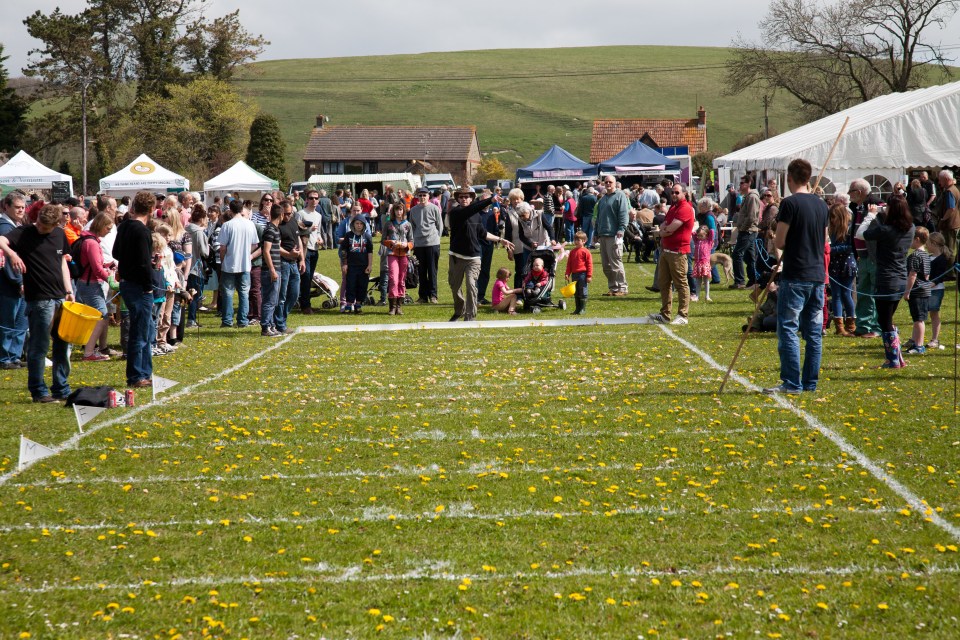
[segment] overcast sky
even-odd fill
[[[270,43],[261,59],[331,57],[476,49],[615,45],[620,44],[709,46],[727,46],[738,31],[751,38],[757,37],[756,24],[765,12],[770,0],[725,0],[721,3],[702,0],[645,1],[641,0],[606,0],[588,16],[583,0],[487,0],[466,2],[461,0],[354,0],[350,2],[305,0],[208,0],[207,17],[219,17],[239,7],[241,21],[253,34],[262,34]],[[27,61],[27,52],[38,45],[26,32],[21,20],[36,10],[48,13],[58,6],[66,13],[79,13],[86,5],[85,0],[0,0],[3,7],[0,35],[8,59],[5,63],[10,77],[18,77]],[[952,46],[960,45],[960,17],[954,17],[947,29],[930,37]],[[960,58],[960,47],[949,52]]]

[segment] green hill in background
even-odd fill
[[[710,151],[726,152],[744,135],[762,130],[763,108],[760,93],[722,96],[724,65],[730,52],[723,48],[618,46],[610,47],[497,50],[361,57],[270,61],[250,65],[236,74],[235,86],[278,119],[287,145],[287,164],[292,180],[303,177],[302,153],[318,113],[330,117],[330,125],[476,125],[482,153],[499,158],[510,170],[529,163],[554,142],[587,161],[594,118],[695,118],[699,103],[707,110],[708,142]],[[770,109],[770,130],[784,131],[797,125],[795,100],[779,94]]]

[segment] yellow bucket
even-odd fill
[[[576,292],[576,282],[570,282],[561,288],[561,293],[564,297],[568,298],[574,296]]]
[[[103,316],[101,312],[95,308],[76,302],[64,301],[58,328],[58,336],[66,342],[77,345],[84,345],[88,342],[97,323]]]

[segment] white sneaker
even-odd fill
[[[712,298],[708,297],[705,298],[706,302],[713,302]]]
[[[688,323],[688,319],[684,317],[680,316],[677,316],[677,317],[673,319],[670,323],[670,324],[675,325],[687,325]]]
[[[655,323],[660,324],[666,324],[669,322],[662,314],[658,313],[652,313],[648,315],[649,319]]]

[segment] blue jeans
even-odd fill
[[[154,297],[152,289],[145,291],[136,283],[120,282],[120,293],[129,315],[129,330],[126,349],[126,376],[128,384],[152,378],[152,345],[156,337],[156,326],[154,318]]]
[[[816,391],[819,374],[822,350],[824,284],[819,282],[781,280],[779,284],[777,304],[778,322],[777,326],[778,344],[781,365],[780,374],[783,386],[789,391]],[[801,380],[801,373],[798,328],[806,343]]]
[[[757,256],[756,247],[757,232],[739,232],[737,238],[732,254],[733,268],[735,284],[752,286],[756,281],[756,273],[755,268]],[[744,262],[746,262],[748,271],[745,284],[744,271]]]
[[[197,322],[198,313],[202,298],[204,289],[204,279],[202,275],[189,274],[187,282],[188,289],[194,289],[197,293],[190,302],[188,308],[188,322]]]
[[[586,247],[589,248],[593,246],[594,240],[594,229],[592,215],[582,215],[580,221],[581,225],[581,229],[587,236],[587,242]]]
[[[840,278],[832,278],[830,308],[834,318],[855,318],[855,308],[852,291],[855,278],[851,276]]]
[[[565,219],[564,221],[565,241],[572,244],[573,240],[575,231],[575,221]]]
[[[28,389],[34,399],[49,395],[61,398],[67,397],[70,393],[68,378],[70,371],[70,345],[59,338],[54,325],[54,319],[63,303],[62,299],[27,301],[26,308],[29,330],[29,338],[27,345]],[[49,390],[44,380],[45,359],[52,340],[53,345],[52,354],[53,367],[51,388]]]
[[[264,267],[261,272],[261,288],[262,296],[261,319],[261,325],[262,329],[275,326],[274,321],[275,314],[278,303],[280,282],[279,278],[275,281],[273,280],[269,269]]]
[[[585,300],[588,296],[587,272],[585,271],[573,273],[571,276],[572,280],[576,285],[575,298]]]
[[[285,331],[288,316],[298,298],[300,289],[300,276],[298,263],[294,262],[281,261],[280,268],[280,282],[278,300],[274,316],[274,325],[278,331]]]
[[[220,277],[221,290],[220,301],[222,313],[222,324],[232,326],[233,320],[233,294],[236,289],[238,293],[238,300],[237,323],[239,327],[246,327],[248,322],[250,280],[250,272],[237,273],[221,272]]]
[[[26,303],[21,296],[16,297],[0,295],[0,363],[12,363],[18,361],[23,353],[27,334],[28,324],[26,314]]]

